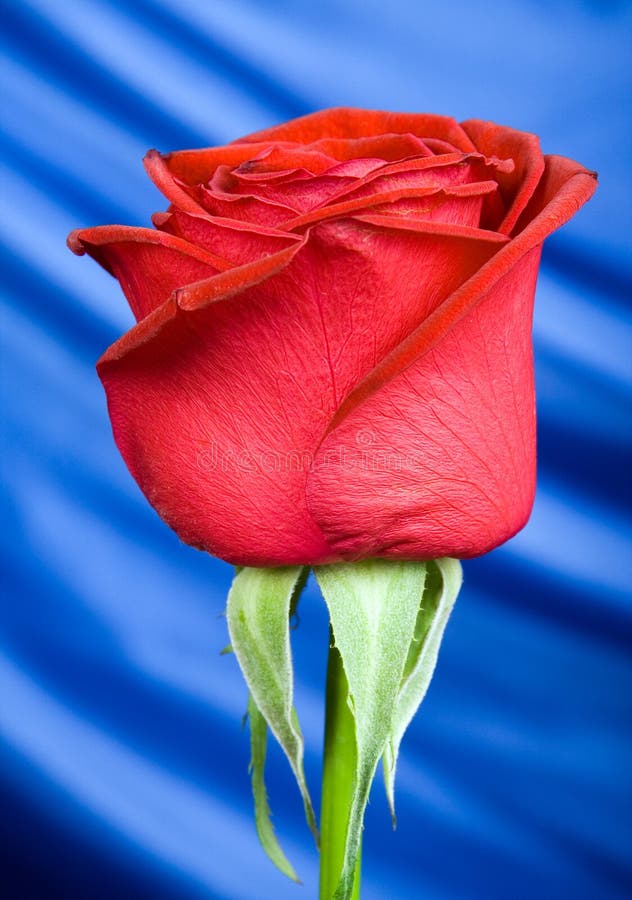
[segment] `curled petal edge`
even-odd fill
[[[229,269],[232,264],[227,260],[197,245],[192,244],[184,239],[158,230],[132,226],[106,225],[72,230],[67,239],[67,244],[70,250],[77,255],[91,254],[90,248],[105,247],[114,243],[133,243],[159,245],[214,267],[221,271]],[[111,271],[106,260],[98,260],[107,271]]]
[[[196,283],[185,286],[173,292],[165,302],[110,346],[99,360],[97,366],[99,373],[110,364],[117,362],[137,348],[156,338],[160,332],[164,328],[179,314],[190,312],[216,302],[228,299],[236,294],[265,280],[287,265],[306,241],[306,235],[293,245],[271,255],[231,269]]]
[[[545,167],[545,163],[538,137],[533,134],[482,120],[471,119],[461,124],[481,153],[490,156],[506,157],[516,162],[513,171],[499,171],[498,177],[501,190],[505,189],[511,199],[506,213],[498,227],[500,233],[511,234],[514,230],[519,218],[531,199],[541,179]]]
[[[279,125],[250,134],[238,139],[235,143],[258,142],[274,140],[287,140],[308,143],[324,138],[358,138],[390,133],[399,134],[410,133],[418,137],[440,138],[467,152],[476,150],[470,138],[455,119],[443,115],[420,113],[402,113],[344,107],[334,107],[299,117]]]

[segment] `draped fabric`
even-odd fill
[[[565,154],[601,172],[596,198],[545,246],[536,306],[535,335],[539,428],[539,485],[534,515],[525,530],[497,552],[465,564],[465,584],[449,627],[432,688],[403,743],[398,780],[398,831],[393,835],[381,784],[376,783],[366,821],[364,898],[495,899],[535,897],[616,900],[632,889],[631,820],[630,396],[632,392],[628,172],[630,4],[520,0],[487,3],[348,0],[186,3],[182,1],[24,0],[3,7],[2,311],[4,448],[3,593],[0,622],[0,764],[2,879],[9,900],[126,898],[260,900],[316,896],[317,860],[285,760],[271,747],[268,788],[278,835],[306,886],[297,888],[277,873],[258,846],[251,812],[247,736],[240,727],[247,694],[233,657],[219,655],[227,640],[223,609],[232,569],[181,544],[145,502],[115,449],[94,361],[133,321],[116,282],[93,264],[74,258],[64,246],[71,228],[107,223],[145,224],[163,202],[142,172],[141,157],[150,146],[163,150],[216,144],[324,106],[350,105],[485,118],[539,134],[545,151]],[[308,781],[318,793],[328,627],[322,601],[310,584],[293,634],[298,705],[306,740]]]

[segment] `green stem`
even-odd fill
[[[333,638],[330,634],[330,646],[328,662],[326,696],[324,758],[321,805],[320,900],[332,900],[342,871],[347,830],[356,774],[356,754],[355,723],[347,702],[348,692],[347,681],[339,652],[333,645]],[[350,900],[359,900],[361,859],[359,854],[355,870],[354,885]]]

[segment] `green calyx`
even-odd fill
[[[387,796],[394,820],[394,782],[400,742],[430,684],[445,626],[461,584],[461,567],[457,560],[443,559],[427,562],[373,560],[314,567],[314,573],[328,608],[333,638],[327,689],[326,735],[322,809],[321,900],[351,900],[359,896],[359,859],[364,812],[377,766],[382,758]],[[289,877],[298,880],[277,841],[272,828],[263,777],[268,726],[285,752],[303,797],[307,821],[318,842],[314,814],[303,771],[303,740],[293,704],[293,675],[290,644],[290,622],[309,571],[304,566],[265,569],[241,568],[229,592],[227,615],[231,644],[250,690],[249,712],[251,724],[252,776],[257,828],[261,843],[273,862]],[[345,697],[347,710],[340,706]]]

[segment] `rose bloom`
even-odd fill
[[[222,147],[146,155],[146,171],[171,205],[153,218],[155,228],[104,226],[73,231],[68,244],[78,255],[87,252],[118,279],[138,323],[109,348],[98,363],[116,442],[128,468],[151,504],[184,541],[235,564],[257,566],[319,563],[373,557],[416,559],[476,556],[504,542],[524,525],[532,507],[535,483],[535,413],[531,333],[534,294],[542,241],[576,212],[595,190],[595,175],[563,156],[543,156],[536,136],[484,121],[339,108],[322,111],[249,136]]]

